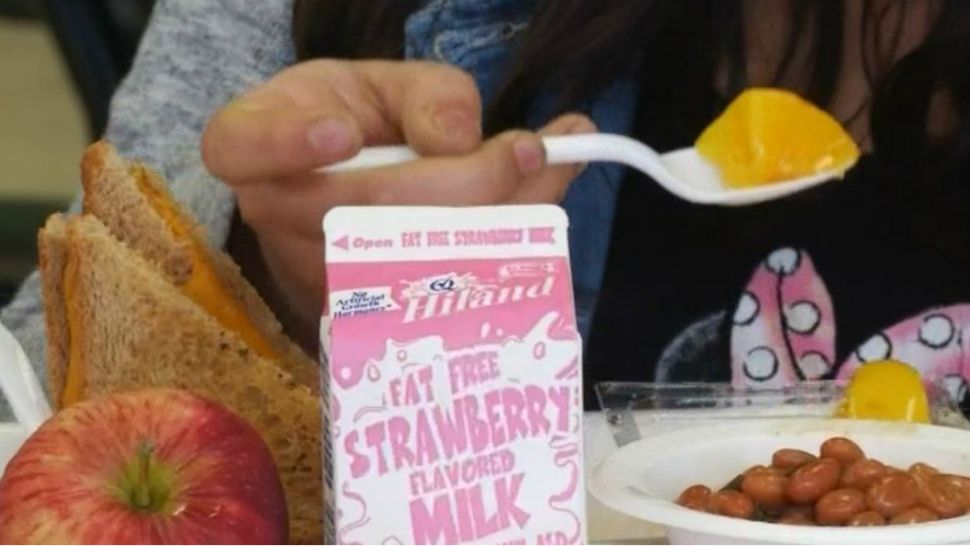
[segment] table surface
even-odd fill
[[[587,492],[587,512],[588,538],[590,542],[603,544],[620,543],[651,544],[666,544],[664,528],[620,513],[602,504],[592,495]],[[604,415],[598,412],[587,412],[584,421],[584,440],[587,475],[593,466],[618,448],[610,432]]]

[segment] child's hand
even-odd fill
[[[201,145],[206,168],[233,188],[243,220],[255,231],[277,294],[297,317],[299,338],[315,334],[324,283],[322,217],[329,209],[341,205],[442,205],[451,206],[533,202],[559,202],[580,166],[547,166],[538,133],[511,131],[481,142],[481,98],[474,82],[467,74],[451,66],[421,62],[349,61],[318,60],[296,65],[220,109],[210,120]],[[406,143],[428,159],[391,167],[326,175],[314,173],[314,169],[352,157],[363,146]],[[585,116],[569,115],[553,120],[540,134],[572,134],[596,131]]]

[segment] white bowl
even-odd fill
[[[727,426],[698,426],[655,434],[621,448],[596,465],[589,477],[589,488],[592,494],[605,505],[624,514],[665,526],[672,544],[970,544],[970,516],[912,525],[860,528],[813,527],[773,524],[729,518],[691,510],[678,506],[674,501],[684,488],[699,483],[713,487],[722,485],[751,465],[768,463],[774,450],[785,447],[815,452],[823,441],[833,436],[845,436],[857,442],[869,456],[894,466],[906,467],[915,462],[928,463],[948,473],[970,475],[970,432],[951,428],[883,422],[813,418],[809,419],[744,419]]]

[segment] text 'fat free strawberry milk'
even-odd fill
[[[582,460],[581,342],[576,328],[568,254],[566,216],[555,206],[505,206],[474,208],[339,208],[325,218],[328,300],[321,331],[324,354],[324,388],[330,399],[328,454],[331,466],[331,538],[338,543],[585,543],[585,495]]]

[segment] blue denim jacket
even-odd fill
[[[406,57],[413,59],[428,59],[456,65],[469,72],[477,80],[485,104],[493,97],[516,39],[528,24],[534,4],[532,0],[432,0],[410,17],[406,27]],[[592,164],[571,186],[562,204],[570,219],[570,241],[572,270],[580,332],[586,338],[604,272],[617,196],[623,168],[617,165]],[[636,92],[633,83],[618,82],[594,100],[587,111],[601,132],[627,134],[631,129]],[[536,101],[530,115],[530,123],[534,129],[541,126],[551,118],[552,97]]]

